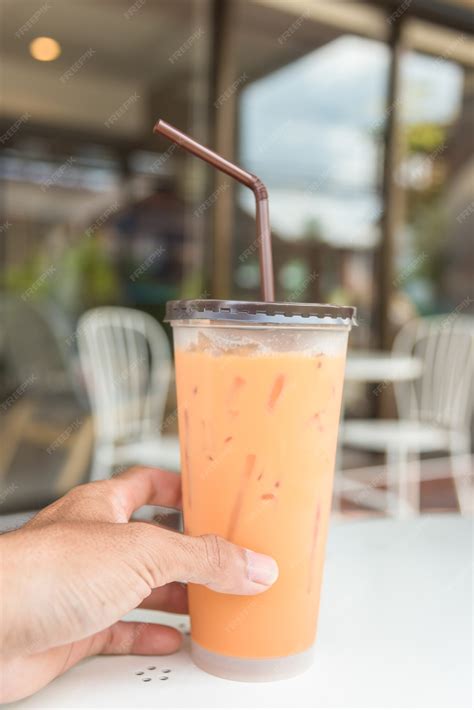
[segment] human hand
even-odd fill
[[[138,606],[181,613],[187,612],[186,587],[175,581],[199,583],[222,593],[253,595],[267,590],[279,575],[277,565],[270,557],[246,550],[213,535],[191,537],[145,522],[128,522],[134,511],[144,504],[180,507],[180,476],[159,469],[134,468],[110,480],[91,483],[77,487],[39,513],[21,529],[0,536],[0,597],[2,608],[0,702],[12,701],[30,695],[85,657],[100,654],[168,654],[178,650],[182,635],[175,629],[162,625],[118,621],[122,616]]]

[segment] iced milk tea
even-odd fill
[[[193,535],[215,533],[239,545],[274,557],[281,571],[277,582],[266,592],[252,598],[218,593],[199,585],[189,585],[189,600],[194,648],[234,659],[282,659],[307,653],[314,643],[331,498],[348,329],[325,331],[293,329],[290,335],[261,329],[220,328],[183,328],[174,333],[183,483],[183,502],[186,533]]]

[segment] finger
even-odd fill
[[[173,653],[180,648],[182,641],[182,635],[177,629],[159,624],[135,622],[125,622],[119,621],[104,631],[98,634],[97,644],[102,645],[99,651],[100,654],[106,654],[164,655]]]
[[[164,655],[173,653],[180,648],[182,641],[182,634],[176,629],[165,625],[143,622],[127,622],[119,621],[107,628],[89,637],[74,643],[66,667],[70,667],[84,658],[96,655]]]
[[[143,557],[143,562],[150,570],[150,560],[154,561],[152,572],[154,577],[153,588],[173,581],[190,582],[204,585],[213,590],[226,593],[247,595],[256,594],[267,590],[278,579],[278,567],[276,562],[269,556],[242,548],[215,535],[206,535],[199,537],[191,537],[165,529],[141,523],[134,523],[128,527],[139,542],[131,547],[139,558]]]
[[[127,522],[134,510],[145,504],[181,508],[181,476],[166,470],[143,467],[134,467],[111,479],[80,485],[38,513],[27,525],[31,527],[38,527],[59,518],[63,520],[87,520],[115,522]]]
[[[158,624],[134,622],[118,622],[98,633],[73,643],[55,647],[44,652],[23,657],[19,656],[7,660],[0,676],[0,690],[3,702],[18,700],[34,693],[86,657],[102,654],[166,655],[178,650],[182,641],[182,635],[176,629]],[[22,679],[21,686],[14,681],[20,674]]]
[[[188,612],[187,586],[177,582],[173,582],[153,590],[149,596],[145,598],[139,606],[141,608],[160,610],[174,613],[187,614]]]
[[[178,474],[158,468],[140,467],[134,467],[116,476],[108,482],[111,490],[121,506],[128,520],[136,509],[143,505],[158,505],[177,508],[181,508],[181,478]]]

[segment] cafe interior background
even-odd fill
[[[269,188],[277,298],[282,301],[331,302],[357,306],[359,326],[351,332],[334,506],[337,516],[397,515],[471,510],[472,348],[464,364],[451,355],[455,338],[473,333],[473,184],[474,52],[472,4],[468,1],[336,2],[329,0],[62,0],[1,0],[0,217],[0,515],[36,510],[92,476],[111,475],[129,463],[154,463],[179,470],[176,405],[172,368],[167,378],[165,345],[161,360],[131,361],[113,379],[115,399],[148,388],[144,373],[153,365],[164,404],[151,430],[108,433],[116,442],[105,442],[92,386],[111,363],[87,360],[83,314],[105,306],[144,311],[162,324],[166,300],[187,297],[259,299],[259,280],[252,195],[151,131],[161,117],[260,177]],[[439,381],[439,359],[450,381],[443,409],[459,404],[454,379],[467,397],[461,419],[453,423],[419,416],[413,420],[403,410],[403,390],[426,376]],[[436,329],[436,358],[426,345],[412,358],[399,353],[400,334],[413,321]],[[464,443],[457,451],[439,450],[443,430],[452,426]],[[98,454],[113,445],[125,446],[124,460],[104,464]],[[418,448],[402,438],[418,425],[428,443]],[[404,495],[415,485],[415,508],[405,505]]]

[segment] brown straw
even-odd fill
[[[237,166],[160,119],[154,127],[154,132],[162,134],[170,140],[233,178],[253,191],[256,203],[257,238],[254,244],[258,244],[259,250],[260,266],[263,300],[269,302],[274,302],[274,284],[271,241],[271,234],[269,218],[268,193],[266,188],[259,178]]]

